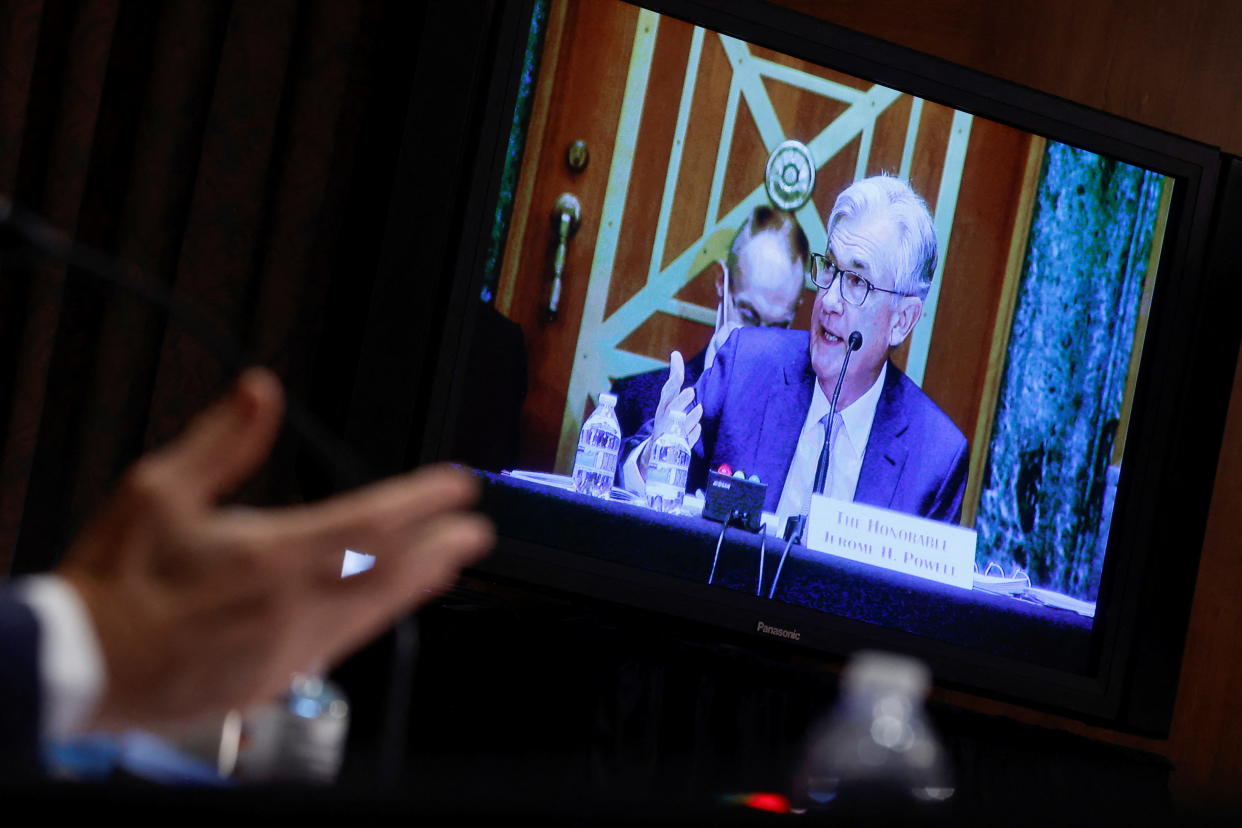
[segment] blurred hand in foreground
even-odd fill
[[[492,528],[485,518],[467,511],[478,495],[477,483],[467,472],[447,466],[430,467],[310,505],[275,509],[220,507],[216,502],[262,465],[276,437],[284,406],[279,381],[265,369],[246,370],[230,395],[198,416],[175,442],[139,460],[69,552],[59,571],[80,594],[98,635],[107,671],[107,688],[90,725],[103,729],[168,724],[269,700],[285,688],[295,671],[331,664],[452,583],[461,568],[478,559],[493,542]],[[373,569],[344,579],[339,577],[345,548],[377,556]]]

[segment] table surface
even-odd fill
[[[599,500],[573,492],[504,475],[481,473],[486,481],[483,508],[495,519],[500,536],[698,583],[754,595],[837,616],[878,625],[1048,667],[1080,673],[1090,668],[1092,620],[1069,611],[1042,606],[1008,596],[959,588],[793,545],[782,563],[785,541],[729,528],[717,557],[720,524],[701,518],[662,514],[636,504]]]

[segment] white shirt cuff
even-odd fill
[[[106,671],[99,642],[87,611],[77,592],[63,578],[53,575],[40,575],[24,579],[22,585],[23,597],[36,616],[40,626],[39,664],[42,705],[41,735],[45,743],[65,738],[80,730],[88,720],[102,696],[106,680]]]

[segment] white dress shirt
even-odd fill
[[[40,677],[41,714],[40,731],[44,744],[66,738],[81,730],[90,717],[102,696],[106,680],[106,671],[99,642],[89,615],[76,590],[61,577],[53,575],[37,575],[21,581],[22,598],[33,611],[39,624],[38,662]]]
[[[853,501],[867,444],[887,370],[885,362],[875,382],[864,394],[847,407],[838,411],[833,429],[829,465],[824,494],[835,499]],[[778,526],[783,527],[790,516],[806,514],[809,509],[811,491],[825,433],[824,422],[831,404],[819,383],[815,382],[811,401],[777,508]]]

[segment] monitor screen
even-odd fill
[[[464,458],[488,477],[488,508],[518,555],[497,566],[508,574],[580,589],[592,578],[629,602],[731,626],[768,638],[839,650],[870,641],[915,642],[928,653],[967,650],[1067,676],[1097,676],[1110,653],[1100,629],[1121,566],[1113,510],[1131,467],[1150,462],[1150,453],[1130,439],[1149,360],[1149,324],[1173,266],[1183,261],[1196,180],[1173,169],[1160,154],[1108,141],[1017,104],[953,90],[912,60],[883,72],[847,50],[777,49],[763,26],[731,28],[729,15],[694,21],[617,0],[535,4],[524,36],[500,170],[488,183],[495,202],[470,284],[480,298],[461,365],[448,453]]]

